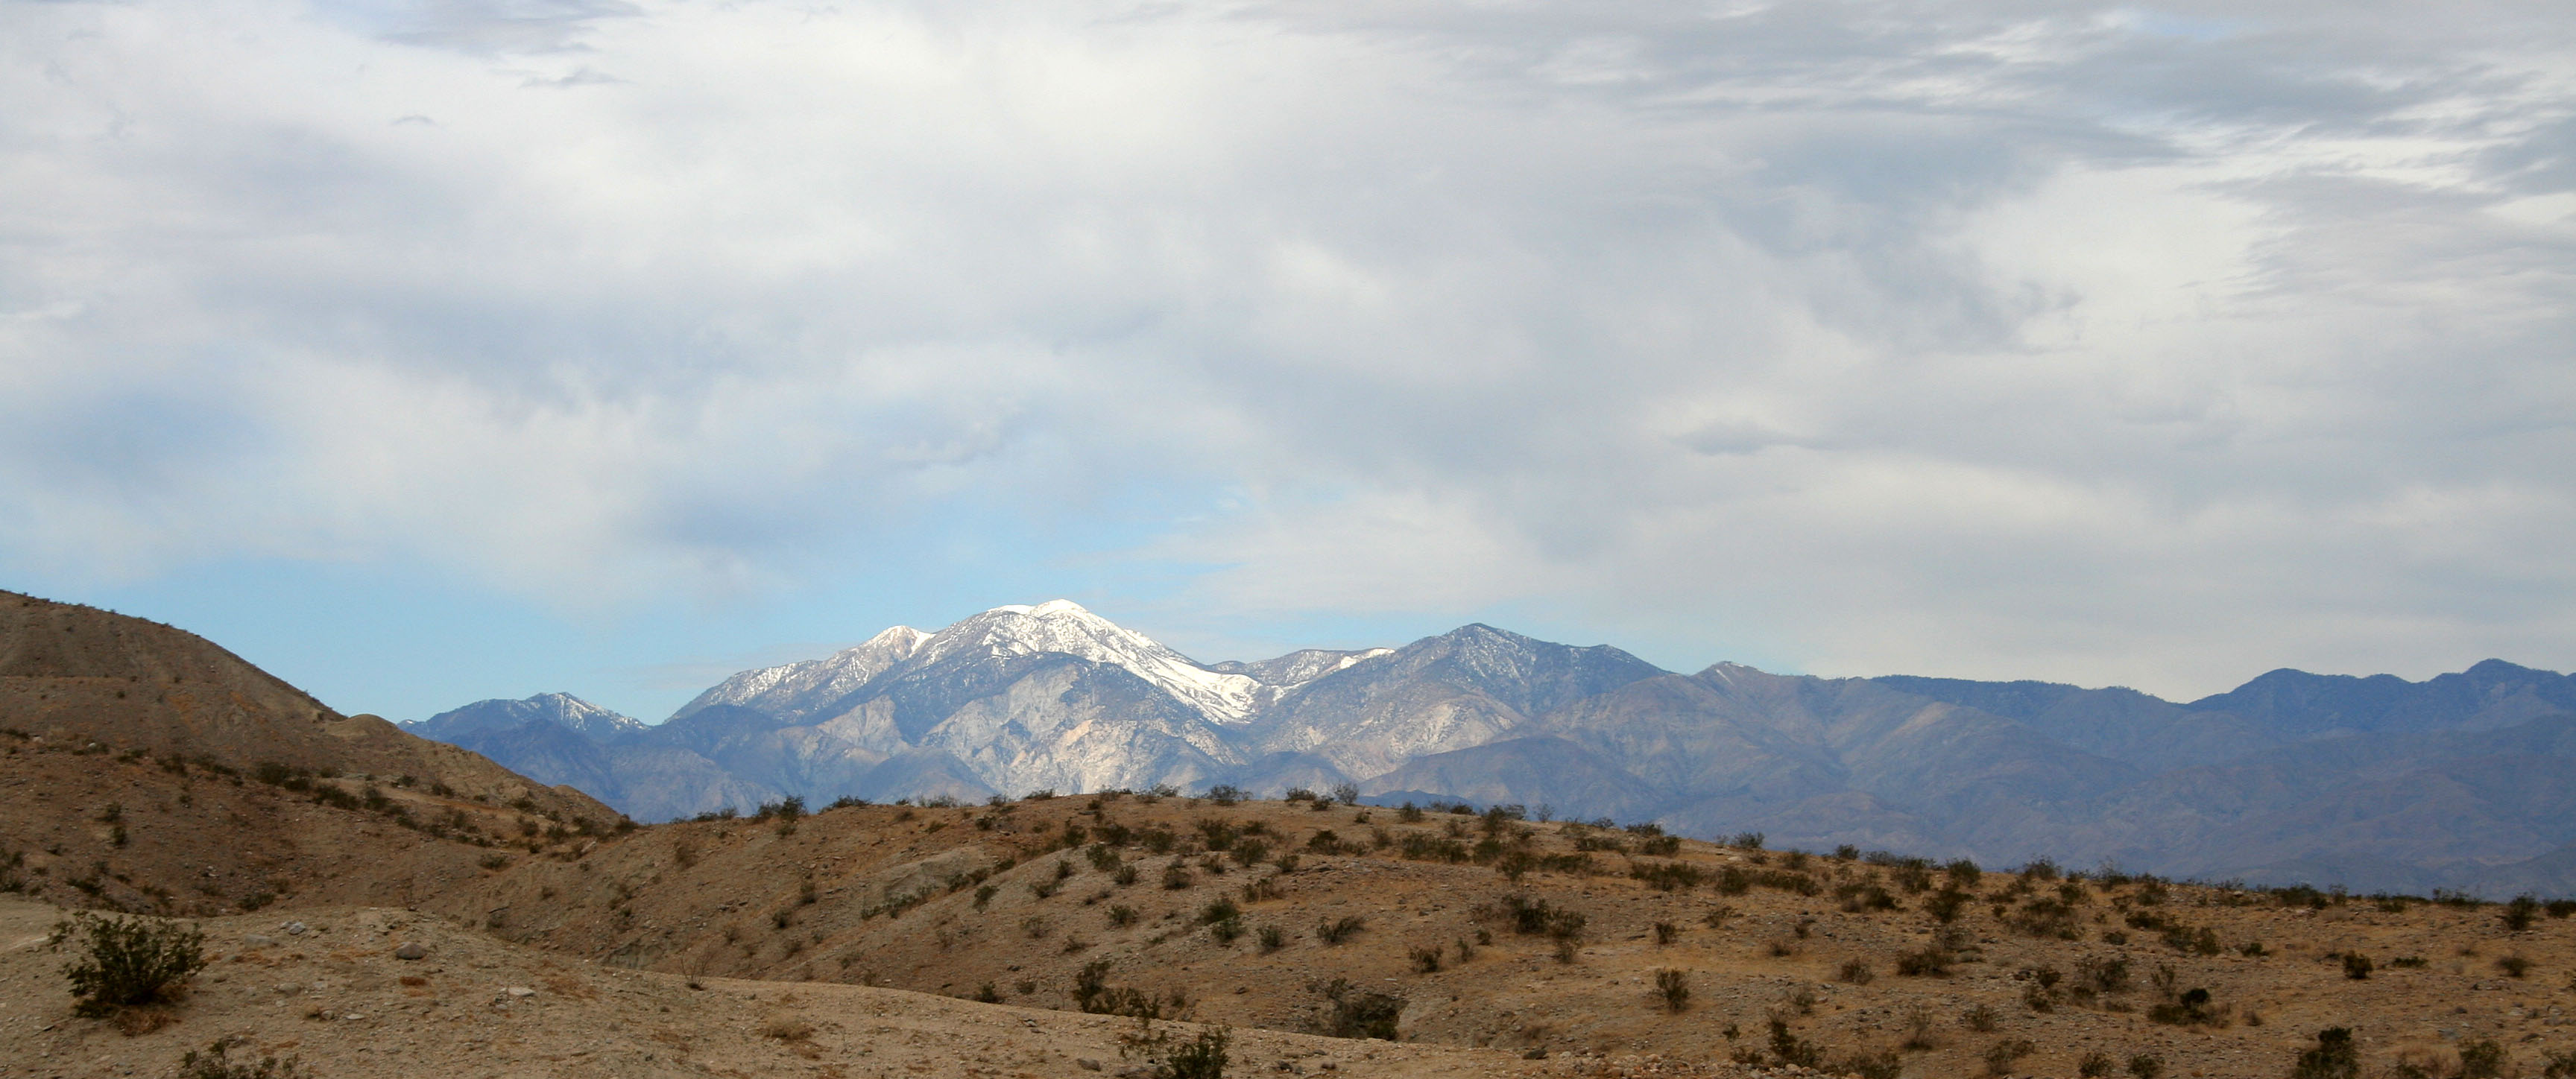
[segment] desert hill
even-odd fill
[[[2373,1062],[2445,1061],[2485,1040],[2538,1073],[2547,1052],[2576,1050],[2576,922],[2536,910],[2527,929],[2508,930],[2495,906],[2187,887],[2149,878],[2074,879],[2046,867],[2019,874],[1934,866],[1893,856],[1831,857],[1707,843],[1603,826],[1305,801],[1245,802],[1114,794],[961,806],[846,806],[812,814],[724,818],[643,828],[573,863],[534,859],[423,905],[512,940],[613,966],[690,976],[871,985],[1075,1011],[1130,989],[1148,999],[1182,998],[1195,1018],[1242,1027],[1301,1030],[1335,1023],[1334,981],[1399,1002],[1393,1027],[1408,1041],[1702,1061],[1748,1057],[1776,1063],[1767,1022],[1776,1014],[1827,1063],[1893,1059],[1906,1075],[1977,1075],[1998,1045],[2030,1044],[2011,1074],[2075,1075],[2089,1053],[2118,1062],[2152,1054],[2179,1075],[2277,1075],[2322,1026],[2356,1028]],[[2150,1018],[2194,989],[2206,989],[2205,1015],[2176,1023]],[[1690,994],[1677,1014],[1657,996],[1657,975],[1679,970]],[[2370,955],[2381,969],[2368,979],[2348,978],[2343,955]],[[1579,928],[1526,919],[1538,908],[1578,917]]]
[[[141,619],[0,593],[0,866],[0,881],[47,902],[191,916],[316,903],[411,903],[533,852],[591,842],[621,826],[619,814],[576,790],[540,785],[457,747],[418,739],[373,716],[343,716],[200,637]]]
[[[525,798],[560,817],[614,820],[617,813],[578,790],[538,785],[475,754],[407,734],[376,715],[344,716],[202,637],[161,624],[90,608],[0,591],[0,727],[54,743],[97,744],[115,751],[210,762],[242,771],[273,763],[327,775],[409,776],[421,784],[439,784],[464,796],[505,803]]]

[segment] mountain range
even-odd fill
[[[2186,877],[2345,886],[2358,890],[2576,893],[2576,678],[2492,660],[2423,682],[2273,671],[2224,694],[2177,703],[2127,689],[1910,677],[1832,679],[1774,674],[1723,662],[1689,675],[1663,670],[1617,648],[1562,646],[1475,624],[1396,648],[1302,651],[1260,662],[1200,664],[1068,601],[987,610],[932,634],[898,626],[830,657],[740,673],[700,694],[665,722],[650,726],[563,694],[475,703],[405,727],[474,751],[543,782],[572,786],[641,819],[663,819],[787,798],[888,800],[1230,784],[1258,794],[1350,784],[1372,803],[1444,800],[1543,807],[1554,816],[1654,822],[1697,837],[1761,832],[1776,846],[1880,849],[2009,865],[2036,858]]]

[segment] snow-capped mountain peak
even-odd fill
[[[866,641],[824,658],[741,672],[705,692],[675,713],[674,718],[684,717],[712,705],[745,705],[757,700],[786,716],[798,716],[838,701],[884,671],[912,657],[932,635],[911,627],[898,625],[882,631]]]
[[[1259,683],[1249,676],[1214,672],[1143,635],[1116,625],[1069,600],[1057,599],[1034,605],[1007,605],[967,618],[935,634],[922,644],[910,662],[923,665],[966,654],[1001,656],[1060,653],[1122,668],[1157,686],[1215,722],[1240,723],[1250,715]]]

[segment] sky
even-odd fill
[[[1800,674],[2039,678],[2197,698],[2276,667],[2425,677],[2491,656],[2564,671],[2576,658],[2576,11],[2559,0],[2503,3],[1249,2],[634,0],[0,0],[0,587],[137,614],[196,630],[343,709],[412,720],[477,699],[563,690],[653,721],[730,671],[819,655],[897,623],[933,628],[993,605],[1067,597],[1203,660],[1397,643],[1476,620],[1692,671],[1721,659]]]

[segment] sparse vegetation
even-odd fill
[[[311,1073],[302,1066],[299,1058],[264,1056],[255,1061],[234,1059],[229,1055],[233,1049],[246,1044],[243,1039],[228,1036],[216,1040],[203,1051],[191,1050],[182,1055],[178,1070],[180,1079],[310,1079]]]
[[[2358,1079],[2361,1067],[2358,1049],[2349,1028],[2333,1027],[2317,1033],[2315,1046],[2300,1052],[2291,1072],[2292,1079]]]
[[[1316,987],[1325,999],[1313,1032],[1341,1038],[1373,1038],[1391,1041],[1397,1039],[1400,1016],[1407,1003],[1402,997],[1358,989],[1345,979],[1335,978]]]

